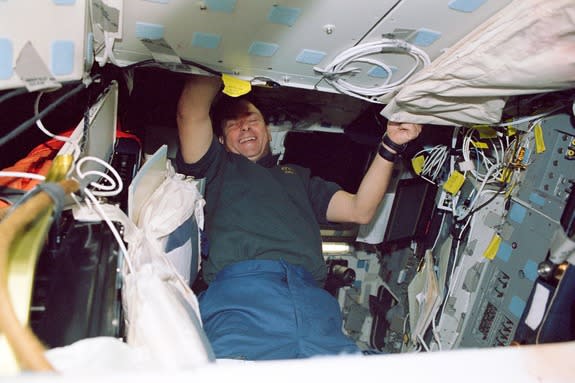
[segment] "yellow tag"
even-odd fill
[[[415,157],[411,159],[412,166],[414,170],[417,175],[420,175],[423,169],[425,161],[425,157],[422,155]]]
[[[513,171],[507,167],[503,169],[499,178],[500,181],[505,183],[509,182],[513,173]]]
[[[536,153],[541,153],[545,151],[546,149],[544,141],[543,132],[540,123],[537,123],[534,128],[535,141],[536,147]]]
[[[461,173],[456,170],[455,169],[444,184],[442,188],[453,195],[455,195],[461,188],[465,180],[465,176]]]
[[[513,126],[509,125],[506,130],[506,135],[510,137],[516,135],[517,131]]]
[[[229,96],[234,97],[238,97],[246,94],[251,91],[251,84],[250,82],[233,77],[226,74],[222,74],[222,79],[224,86],[223,93]]]
[[[479,132],[480,138],[496,138],[497,136],[497,131],[493,128],[487,125],[479,125],[473,127]]]
[[[494,235],[486,249],[484,253],[484,257],[490,260],[494,259],[498,251],[502,239],[498,234],[494,234]]]
[[[478,141],[472,141],[470,142],[474,145],[473,146],[479,149],[488,149],[489,147],[486,143]]]

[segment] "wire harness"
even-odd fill
[[[338,55],[324,68],[314,67],[314,70],[322,74],[324,80],[339,92],[374,103],[379,103],[378,98],[401,87],[413,73],[431,63],[429,56],[421,49],[413,45],[402,40],[390,39],[383,39],[379,41],[366,43],[357,45],[344,51]],[[364,87],[352,84],[351,82],[344,79],[344,77],[358,73],[361,69],[347,66],[354,63],[361,63],[373,65],[382,69],[387,75],[383,84],[378,86],[370,87]],[[393,75],[392,67],[374,56],[387,53],[388,54],[402,54],[410,56],[414,60],[414,64],[408,72],[398,80],[391,82]]]

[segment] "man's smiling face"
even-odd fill
[[[245,111],[236,117],[225,121],[223,127],[223,135],[220,140],[229,152],[240,154],[254,162],[266,155],[269,151],[269,145],[271,137],[264,119],[260,111],[252,104],[247,102]]]

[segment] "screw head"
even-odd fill
[[[323,29],[326,34],[329,35],[333,34],[335,30],[335,25],[331,24],[327,24],[323,26]]]

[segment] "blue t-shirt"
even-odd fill
[[[320,223],[327,223],[326,211],[333,194],[341,188],[337,184],[312,176],[309,169],[295,165],[276,165],[266,156],[256,163],[240,155],[228,152],[215,138],[206,154],[195,164],[186,164],[178,151],[176,165],[178,172],[198,178],[206,178],[205,196],[205,226],[209,247],[209,256],[201,262],[204,280],[209,284],[218,272],[228,265],[241,261],[259,259],[277,260],[282,259],[288,263],[305,267],[321,285],[325,279],[327,271],[321,248]]]

